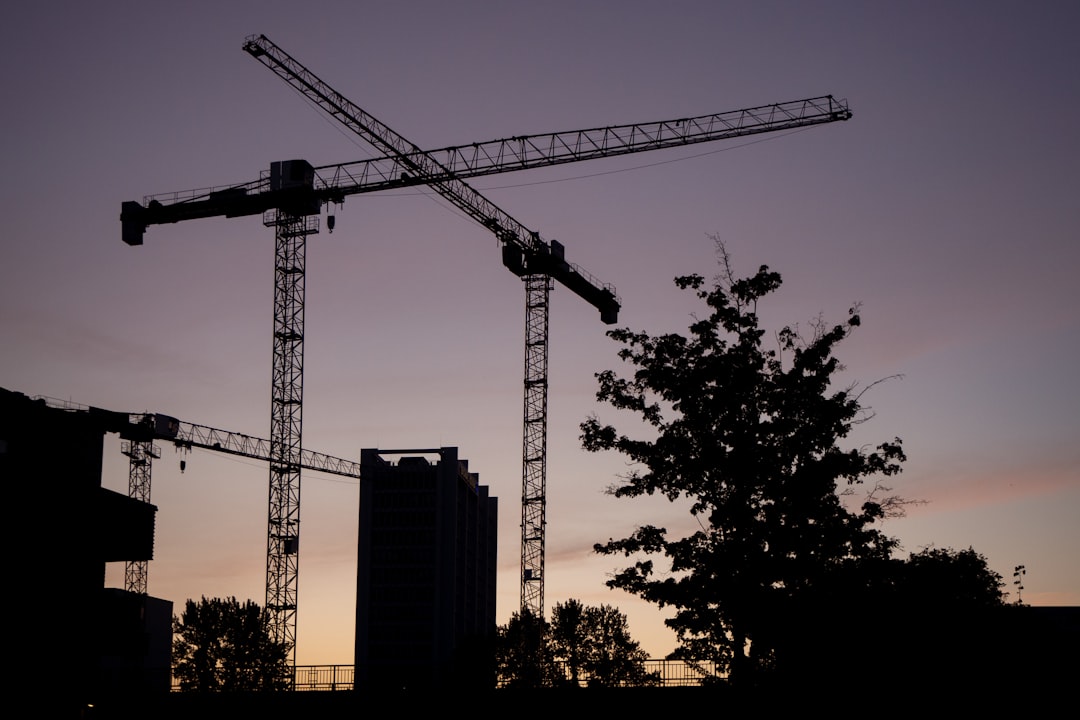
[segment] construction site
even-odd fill
[[[897,5],[601,1],[536,3],[192,3],[31,4],[9,13],[0,52],[11,69],[4,118],[3,228],[0,239],[0,479],[15,495],[14,602],[28,622],[14,634],[17,711],[50,717],[313,716],[382,710],[450,712],[449,696],[473,711],[637,711],[681,695],[736,701],[735,656],[762,648],[763,679],[787,646],[809,694],[763,691],[758,700],[829,708],[864,691],[877,705],[898,696],[935,708],[941,695],[1040,698],[1071,685],[1078,599],[1077,354],[1075,135],[1075,7]],[[719,562],[699,562],[717,581],[666,603],[648,592],[683,572],[668,551],[634,545],[640,529],[683,540],[718,526],[696,512],[692,496],[631,486],[664,462],[695,478],[680,459],[726,444],[709,439],[661,459],[597,440],[597,428],[646,447],[686,408],[635,374],[637,340],[690,337],[702,323],[702,289],[753,277],[755,268],[784,281],[752,315],[782,369],[795,364],[784,337],[808,338],[857,311],[828,387],[857,394],[865,415],[834,443],[841,452],[873,454],[885,437],[904,443],[903,473],[887,486],[834,486],[844,509],[895,491],[907,503],[872,526],[895,543],[884,563],[974,555],[1001,592],[1001,618],[986,626],[940,609],[948,576],[893,596],[880,617],[814,577],[786,606],[787,575],[760,583],[778,602],[743,602],[738,583],[774,560],[750,553],[753,573]],[[623,618],[640,675],[609,692],[599,671],[557,664],[537,683],[535,637],[513,646],[525,663],[505,662],[512,623],[526,616],[553,623],[570,600]],[[251,686],[191,669],[198,602],[258,605],[267,675]],[[721,617],[730,591],[758,625],[749,644],[726,623],[702,645],[679,624],[701,599]],[[665,424],[653,423],[611,381],[656,397]],[[755,382],[726,370],[714,376],[741,380],[712,397],[732,398]],[[786,529],[819,519],[796,505]],[[798,543],[776,563],[816,552]],[[644,566],[656,584],[632,584]]]
[[[129,464],[127,505],[108,499],[101,512],[119,514],[107,524],[119,534],[109,548],[91,551],[79,590],[85,598],[102,589],[97,563],[124,561],[124,601],[139,607],[148,637],[154,638],[141,661],[129,647],[126,668],[109,674],[102,665],[102,682],[115,691],[126,681],[144,689],[169,690],[166,633],[171,604],[181,599],[155,600],[149,590],[154,542],[152,468],[161,455],[160,443],[233,455],[266,464],[267,470],[265,605],[272,618],[272,637],[291,648],[290,665],[296,667],[299,561],[301,554],[301,474],[314,472],[362,481],[361,462],[326,455],[303,447],[306,247],[310,236],[335,230],[336,210],[351,196],[422,186],[476,223],[476,234],[494,236],[499,251],[492,259],[522,281],[524,330],[521,433],[520,547],[501,551],[519,553],[519,605],[540,618],[545,612],[548,419],[549,370],[550,297],[556,288],[569,290],[598,316],[597,333],[619,321],[620,299],[615,287],[570,261],[574,251],[521,223],[465,182],[471,178],[798,129],[850,119],[847,103],[827,95],[693,117],[511,137],[427,150],[405,138],[342,95],[264,35],[252,36],[243,43],[243,50],[331,120],[372,147],[375,158],[318,167],[302,159],[275,159],[250,182],[148,196],[121,204],[121,238],[128,246],[152,245],[154,227],[209,218],[259,217],[274,241],[271,417],[266,440],[151,412],[129,413],[83,406],[71,401],[32,400],[9,392],[5,414],[10,427],[21,427],[29,416],[46,426],[70,422],[81,426],[89,447],[98,447],[106,433],[117,433]],[[494,631],[494,513],[492,509],[480,587],[484,610],[477,625]],[[78,473],[90,487],[96,471],[99,487],[101,460],[89,451]],[[17,473],[37,450],[8,440]],[[446,453],[438,449],[388,451],[421,462],[421,453]],[[96,655],[85,637],[77,640],[91,666]],[[502,512],[519,511],[504,498]]]

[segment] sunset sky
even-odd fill
[[[819,2],[623,1],[165,2],[26,2],[5,11],[0,46],[6,77],[0,139],[5,168],[0,180],[0,387],[121,411],[150,411],[249,435],[269,437],[274,232],[256,217],[206,220],[149,228],[142,248],[121,242],[120,203],[149,195],[253,180],[274,161],[301,157],[319,166],[374,154],[240,49],[246,35],[263,33],[368,112],[424,148],[519,135],[685,117],[828,94],[848,99],[852,120],[804,130],[478,179],[470,183],[526,226],[566,245],[568,258],[619,289],[622,326],[654,333],[685,330],[700,305],[671,278],[716,270],[713,235],[722,239],[744,276],[764,263],[783,274],[784,286],[761,310],[768,328],[841,318],[859,302],[864,325],[839,350],[845,383],[878,384],[864,397],[877,415],[850,439],[854,446],[902,437],[909,459],[894,491],[925,502],[884,526],[908,550],[975,547],[1012,586],[1014,566],[1025,564],[1023,601],[1037,605],[1080,605],[1080,282],[1080,42],[1080,4],[1068,2]],[[424,190],[353,196],[338,210],[336,231],[311,237],[308,246],[303,446],[357,460],[361,449],[456,446],[500,503],[499,623],[518,607],[524,287],[502,264],[495,237]],[[593,412],[632,433],[639,426],[595,402],[595,373],[622,365],[595,309],[557,286],[551,308],[546,599],[614,604],[629,615],[631,633],[657,658],[675,646],[659,610],[603,585],[619,560],[595,555],[591,547],[647,521],[674,529],[688,526],[686,510],[659,500],[616,500],[603,492],[627,469],[622,458],[584,453],[578,425]],[[184,457],[165,444],[152,476],[158,526],[149,592],[178,604],[204,595],[264,601],[268,469],[259,463],[198,451]],[[303,480],[297,663],[352,663],[358,487],[351,481],[309,473]],[[126,492],[127,464],[115,436],[106,440],[105,486]],[[121,565],[108,569],[108,585],[123,586]]]

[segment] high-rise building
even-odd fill
[[[355,657],[356,687],[360,689],[472,686],[493,687],[493,649],[496,625],[497,502],[453,446],[426,450],[361,450]]]

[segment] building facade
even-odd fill
[[[491,496],[454,447],[423,450],[362,450],[359,520],[355,655],[357,689],[493,686],[493,645],[496,627],[497,498]]]

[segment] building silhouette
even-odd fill
[[[105,433],[117,433],[130,438],[139,432],[125,414],[84,407],[59,408],[0,387],[0,481],[7,490],[17,532],[12,535],[18,551],[11,554],[14,565],[8,607],[16,626],[11,654],[21,666],[32,671],[16,684],[24,691],[37,690],[40,703],[55,703],[57,708],[83,706],[116,694],[168,693],[169,688],[172,602],[104,587],[106,562],[152,560],[156,507],[101,487],[102,459]]]
[[[359,514],[355,658],[356,689],[464,687],[493,688],[493,646],[496,624],[497,498],[491,496],[454,447],[423,450],[362,450]]]

